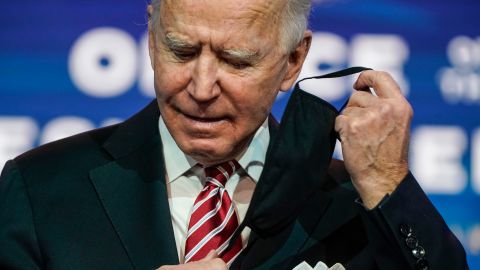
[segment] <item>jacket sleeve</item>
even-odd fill
[[[31,206],[29,201],[28,194],[24,181],[14,161],[9,161],[6,164],[0,177],[0,269],[42,269],[41,256],[36,235]]]
[[[382,200],[377,207],[371,210],[361,209],[361,216],[366,228],[371,250],[380,269],[391,269],[392,263],[401,269],[468,269],[465,252],[461,244],[449,229],[445,222],[421,188],[410,172],[393,193]]]

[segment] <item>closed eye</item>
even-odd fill
[[[188,61],[196,57],[197,53],[198,52],[190,51],[184,51],[174,50],[172,51],[174,55],[177,59],[178,59],[182,61]]]
[[[250,63],[246,62],[239,61],[235,61],[229,60],[231,61],[226,61],[228,64],[236,69],[243,69],[253,66]]]
[[[222,61],[226,64],[236,69],[244,69],[252,66],[252,64],[248,61],[243,59],[239,59],[226,57],[221,57],[221,61]]]

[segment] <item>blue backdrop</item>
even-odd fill
[[[310,25],[314,33],[313,45],[301,76],[316,75],[354,65],[361,65],[392,72],[416,111],[413,124],[410,162],[412,170],[449,225],[465,246],[471,269],[480,269],[480,2],[476,0],[426,0],[422,1],[378,0],[324,0],[315,2]],[[82,131],[117,122],[136,112],[153,98],[152,75],[146,52],[145,1],[124,0],[80,1],[54,0],[20,1],[2,0],[0,7],[0,169],[5,161],[37,145]],[[353,77],[327,81],[311,81],[301,84],[305,89],[339,106],[350,95]],[[280,118],[289,94],[279,96],[273,113]]]

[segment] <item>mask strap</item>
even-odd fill
[[[338,71],[330,73],[324,75],[308,77],[302,79],[297,82],[296,87],[296,88],[300,89],[299,84],[303,81],[311,79],[318,79],[333,78],[337,78],[352,75],[364,71],[368,70],[372,70],[371,68],[361,67],[362,66],[358,66],[356,67],[352,67]],[[348,103],[349,99],[346,100],[346,101],[341,107],[339,111],[340,112],[345,108]]]
[[[296,89],[300,89],[300,85],[299,87],[300,82],[311,79],[318,79],[333,78],[337,78],[351,75],[364,71],[368,70],[372,70],[371,68],[361,67],[362,66],[358,66],[356,67],[352,67],[338,71],[330,73],[324,75],[308,77],[302,79],[297,82],[295,86]],[[349,97],[342,106],[338,112],[341,112],[345,108],[349,101]],[[335,132],[338,140],[341,141],[339,134]]]
[[[352,75],[360,72],[368,70],[372,70],[371,68],[361,67],[362,66],[358,66],[356,67],[352,67],[326,74],[317,76],[307,77],[302,79],[297,82],[297,84],[303,81],[311,79],[316,79],[331,78],[335,78]]]

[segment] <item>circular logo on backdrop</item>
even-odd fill
[[[101,98],[117,96],[124,93],[132,86],[136,79],[137,69],[137,48],[135,40],[126,32],[116,28],[104,27],[99,27],[91,30],[81,35],[75,43],[69,54],[69,71],[72,81],[78,89],[88,95]]]

